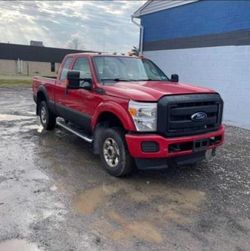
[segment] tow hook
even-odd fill
[[[216,155],[216,148],[212,148],[214,149],[210,149],[206,151],[205,156],[205,157],[207,161],[211,161]]]

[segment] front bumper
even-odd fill
[[[125,135],[129,153],[132,157],[137,158],[148,158],[152,159],[163,158],[168,158],[194,154],[198,150],[194,146],[195,142],[205,139],[209,139],[209,144],[205,150],[215,148],[223,144],[224,140],[224,126],[222,126],[216,131],[212,132],[198,135],[170,138],[166,138],[157,134],[134,134],[130,133]],[[143,151],[142,144],[145,142],[154,142],[154,144],[158,146],[156,150],[152,151]],[[201,151],[204,151],[204,148],[202,148]]]

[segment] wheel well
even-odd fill
[[[125,129],[122,123],[118,117],[112,113],[110,112],[103,112],[98,118],[97,122],[97,126],[94,133],[94,145],[93,149],[95,154],[99,154],[99,145],[98,141],[100,137],[102,131],[104,126],[104,128],[114,127],[118,127],[125,131]]]
[[[38,116],[39,110],[39,106],[42,101],[46,101],[47,100],[45,94],[41,91],[40,90],[37,94],[37,107],[36,112]]]
[[[124,127],[122,123],[118,117],[112,113],[110,112],[103,112],[99,117],[97,121],[97,125],[101,125],[107,127],[119,127],[123,129],[124,129]]]

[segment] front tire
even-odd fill
[[[104,167],[107,172],[113,176],[118,177],[126,176],[132,172],[133,168],[133,158],[129,154],[126,145],[123,132],[118,128],[103,128],[100,134],[99,145],[100,156]]]
[[[39,106],[39,114],[41,123],[44,129],[49,130],[53,130],[55,128],[56,122],[56,117],[49,109],[47,102],[43,101],[42,101]]]

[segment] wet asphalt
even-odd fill
[[[215,158],[211,163],[204,162],[194,168],[174,168],[161,171],[136,171],[130,178],[120,179],[109,176],[103,169],[98,157],[92,154],[91,146],[80,139],[58,128],[51,132],[43,131],[35,114],[35,106],[30,88],[9,89],[0,87],[0,251],[22,250],[31,251],[48,250],[52,251],[97,250],[207,250],[250,250],[250,131],[234,127],[226,127],[226,144],[218,150]]]

